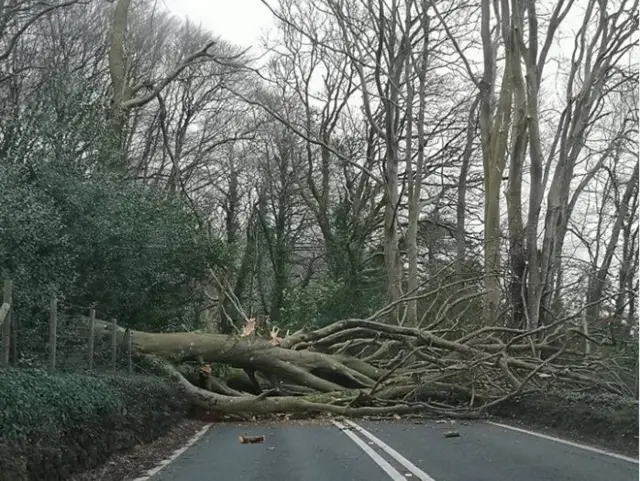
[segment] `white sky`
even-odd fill
[[[265,35],[274,25],[272,14],[260,0],[162,0],[167,8],[177,16],[182,18],[186,17],[208,29],[215,35],[219,35],[224,40],[242,47],[258,46],[261,37]]]

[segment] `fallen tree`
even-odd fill
[[[453,417],[477,417],[499,404],[526,392],[560,388],[633,395],[627,384],[601,360],[587,357],[572,348],[582,336],[580,331],[571,327],[570,319],[560,319],[553,323],[529,331],[502,327],[483,327],[462,336],[451,329],[437,329],[439,321],[426,328],[407,327],[383,323],[375,320],[386,313],[385,309],[368,319],[346,319],[317,330],[302,331],[280,338],[276,329],[268,339],[256,335],[254,320],[248,320],[243,333],[228,335],[197,332],[155,333],[127,330],[118,326],[117,341],[124,344],[130,334],[134,354],[151,362],[153,366],[179,384],[196,406],[221,413],[258,414],[293,412],[324,412],[352,416],[401,414],[424,412]],[[228,380],[215,377],[210,369],[204,372],[209,380],[205,385],[180,367],[186,363],[198,366],[213,364],[230,366],[244,370],[255,389],[231,386]],[[111,336],[112,323],[97,322],[97,334]]]

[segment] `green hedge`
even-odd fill
[[[105,461],[113,453],[129,449],[141,442],[149,442],[164,433],[187,413],[187,404],[176,388],[159,378],[138,376],[125,377],[80,375],[76,374],[49,375],[37,370],[0,370],[0,481],[63,480],[74,472],[95,467]]]

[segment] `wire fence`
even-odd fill
[[[14,310],[13,299],[14,295],[12,280],[5,280],[0,308],[0,366],[44,368],[51,374],[58,372],[79,372],[132,374],[137,370],[132,355],[132,338],[128,331],[124,338],[118,338],[118,324],[115,318],[110,319],[109,336],[96,336],[96,325],[99,315],[94,306],[77,306],[53,297],[49,300],[47,326],[38,325],[29,329],[22,326]]]

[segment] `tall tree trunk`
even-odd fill
[[[238,189],[238,177],[239,173],[234,161],[234,155],[232,147],[229,152],[229,172],[228,191],[224,200],[225,220],[225,231],[227,247],[229,248],[235,257],[239,257],[238,228],[239,230],[238,209],[240,205],[240,197]],[[252,252],[253,246],[250,238],[248,228],[245,251],[242,256],[240,265],[233,264],[231,268],[225,271],[223,275],[224,282],[231,290],[231,284],[235,285],[233,292],[238,302],[241,302],[244,284],[252,258]],[[230,322],[237,326],[242,320],[242,316],[234,304],[229,296],[225,296],[224,309],[227,314],[230,318]]]
[[[525,315],[524,280],[526,264],[525,243],[525,231],[522,212],[522,180],[528,135],[527,126],[527,101],[520,60],[512,62],[511,80],[513,87],[513,101],[515,116],[511,131],[511,153],[509,167],[509,178],[506,193],[509,236],[509,262],[511,270],[509,285],[509,297],[512,310],[510,319],[512,327],[525,328]],[[520,58],[520,50],[515,33],[518,29],[522,29],[522,18],[514,3],[512,17],[510,47],[516,60]]]
[[[131,0],[117,0],[113,16],[109,57],[109,69],[113,91],[111,102],[110,120],[112,127],[113,142],[116,146],[116,153],[108,168],[119,170],[123,169],[124,156],[124,143],[126,119],[126,112],[123,106],[125,101],[130,98],[130,90],[126,76],[126,64],[124,48],[124,42],[127,26]]]
[[[456,232],[455,236],[456,242],[456,268],[459,277],[463,277],[466,257],[466,210],[467,180],[473,148],[473,144],[476,128],[477,109],[480,97],[476,97],[471,106],[469,113],[466,133],[465,148],[463,153],[462,160],[458,182],[458,195],[456,209]]]
[[[387,301],[391,303],[399,299],[401,295],[400,286],[401,278],[399,252],[399,238],[397,224],[397,212],[399,204],[398,173],[398,169],[397,146],[389,145],[386,157],[386,199],[384,217],[384,231],[385,235],[384,244],[384,259],[386,276],[387,292]]]
[[[393,19],[387,26],[384,20],[380,25],[386,36],[386,46],[389,65],[388,79],[385,89],[380,92],[384,109],[385,128],[384,135],[386,151],[385,156],[385,177],[386,199],[384,218],[384,230],[385,234],[384,249],[385,268],[387,277],[387,302],[394,302],[402,296],[402,273],[399,250],[398,213],[400,207],[398,166],[399,160],[399,100],[404,62],[404,58],[409,52],[402,53],[402,44],[398,42],[396,30],[399,12],[397,1],[393,0],[387,18]],[[382,1],[380,7],[380,15],[385,16]],[[381,72],[377,71],[378,83],[381,79]],[[396,322],[398,312],[395,310]]]
[[[406,103],[406,137],[405,158],[408,187],[408,224],[406,237],[407,243],[407,257],[408,265],[407,288],[409,293],[416,292],[418,284],[418,256],[417,235],[421,204],[420,199],[423,152],[424,146],[419,152],[419,156],[415,171],[413,167],[413,151],[412,147],[414,119],[413,108],[414,97],[413,80],[413,73],[414,67],[411,54],[405,57],[405,81],[407,86]],[[420,75],[418,127],[420,143],[423,130],[424,112],[423,114],[424,79],[421,71]],[[411,326],[416,326],[418,321],[417,308],[417,299],[409,302],[407,308],[407,323]],[[411,48],[411,42],[409,36],[411,19],[410,14],[411,8],[406,8],[405,31],[402,40],[408,52]]]
[[[484,178],[484,265],[485,285],[487,293],[484,305],[484,322],[488,325],[495,324],[501,299],[500,274],[500,239],[501,235],[500,222],[500,192],[503,173],[506,161],[507,132],[511,117],[512,84],[510,80],[513,58],[510,39],[510,18],[508,0],[501,0],[501,23],[500,28],[505,45],[505,65],[500,88],[497,105],[494,110],[494,86],[496,74],[496,40],[491,38],[491,2],[481,2],[481,32],[483,51],[484,70],[482,79],[479,83],[480,95],[480,125]]]
[[[636,163],[631,177],[628,182],[617,212],[617,216],[612,229],[604,255],[603,261],[590,280],[587,295],[587,313],[588,321],[597,321],[599,317],[600,307],[607,279],[611,265],[618,242],[619,236],[629,209],[629,205],[638,188],[639,174],[639,164]]]

